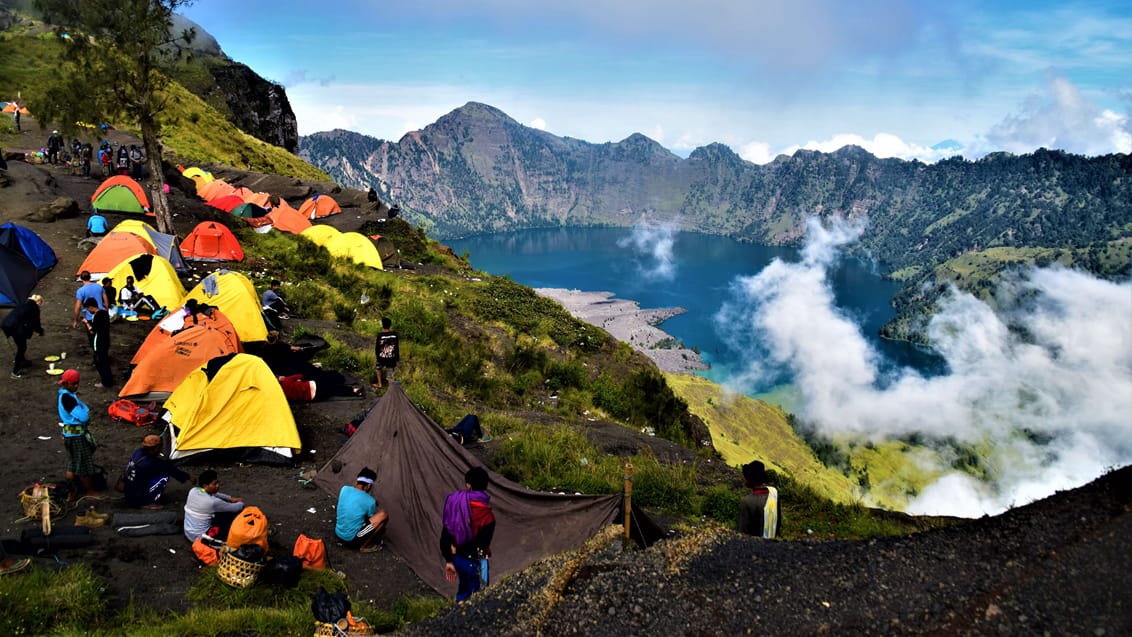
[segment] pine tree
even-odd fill
[[[138,126],[145,151],[150,184],[149,192],[159,232],[173,233],[172,220],[164,188],[159,136],[168,99],[163,90],[171,80],[161,69],[176,59],[181,46],[187,46],[196,36],[192,29],[174,35],[172,17],[177,8],[191,4],[191,0],[36,0],[35,5],[48,23],[53,24],[66,50],[64,61],[54,77],[41,110],[44,117],[58,121],[65,132],[81,122],[125,121]]]

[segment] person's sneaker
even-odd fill
[[[91,506],[86,513],[87,517],[92,517],[102,519],[104,522],[110,519],[111,516],[108,514],[100,513],[96,511],[95,507]]]
[[[76,517],[75,525],[90,528],[97,528],[102,526],[105,524],[106,520],[102,518],[85,514],[78,514]]]
[[[25,376],[24,375],[23,373],[12,372],[11,374],[10,372],[10,378],[13,379],[21,379]]]

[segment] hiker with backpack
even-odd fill
[[[121,175],[127,175],[129,171],[129,156],[127,148],[124,144],[119,147],[116,155],[115,168],[116,174]]]
[[[196,482],[194,476],[180,469],[162,455],[161,450],[162,441],[160,436],[150,434],[143,437],[142,446],[134,451],[124,471],[121,486],[126,507],[143,507],[151,509],[160,509],[167,484],[172,477],[180,482]]]
[[[4,319],[0,326],[5,335],[12,339],[16,346],[16,353],[11,374],[11,379],[23,378],[25,368],[30,367],[30,361],[26,360],[27,343],[33,333],[37,333],[42,337],[45,333],[41,323],[40,312],[44,297],[34,293],[25,301],[13,309]]]
[[[746,534],[767,539],[775,539],[779,519],[777,490],[773,487],[767,486],[768,479],[763,462],[753,461],[743,466],[742,471],[745,485],[751,491],[741,500],[737,526],[739,531]]]
[[[89,430],[90,409],[76,394],[80,381],[79,371],[72,369],[68,369],[60,376],[57,406],[67,458],[66,478],[73,483],[76,479],[85,492],[85,496],[100,497],[92,482],[96,469],[92,458],[96,448],[93,437]]]
[[[383,374],[385,379],[384,384],[391,384],[393,380],[393,371],[399,361],[399,341],[397,333],[391,329],[391,320],[387,317],[382,317],[382,324],[383,331],[378,335],[375,346],[375,355],[376,361],[375,370],[376,380],[373,384],[373,388],[381,388],[383,384]]]
[[[359,472],[354,485],[343,485],[340,490],[336,508],[335,536],[346,548],[355,549],[362,553],[373,553],[383,549],[383,537],[388,518],[387,513],[379,507],[375,498],[370,494],[377,476],[376,472],[366,466]]]
[[[448,582],[459,581],[456,602],[462,602],[488,584],[488,562],[491,556],[491,544],[495,528],[495,519],[490,504],[490,497],[486,492],[489,480],[488,472],[482,467],[474,467],[465,473],[465,488],[446,497],[443,513],[443,526],[440,538],[440,551],[445,561],[445,577]]]

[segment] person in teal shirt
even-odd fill
[[[90,409],[76,394],[80,380],[79,372],[74,369],[68,369],[62,374],[59,384],[57,408],[67,456],[67,467],[66,476],[69,481],[77,480],[85,491],[85,495],[96,497],[100,495],[93,486],[93,477],[95,470],[93,459],[95,448],[87,434],[89,425]]]
[[[88,237],[100,237],[104,236],[108,233],[109,229],[107,220],[102,216],[96,213],[88,217],[87,226],[87,231],[86,233]]]
[[[375,499],[370,493],[376,479],[376,472],[366,467],[360,471],[353,486],[345,485],[340,490],[337,506],[335,533],[338,539],[345,547],[358,550],[364,554],[379,551],[383,547],[382,540],[388,517],[385,511],[379,508]]]

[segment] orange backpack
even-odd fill
[[[217,549],[205,543],[201,538],[197,538],[192,545],[192,549],[196,557],[206,566],[214,566],[218,564],[220,559]]]
[[[233,549],[237,549],[248,544],[258,544],[267,554],[268,548],[268,522],[266,517],[258,507],[252,506],[246,506],[237,516],[231,525],[227,540],[227,545]]]
[[[296,540],[293,551],[293,555],[302,560],[304,569],[313,570],[321,570],[327,568],[326,551],[323,539],[313,539],[301,533]]]

